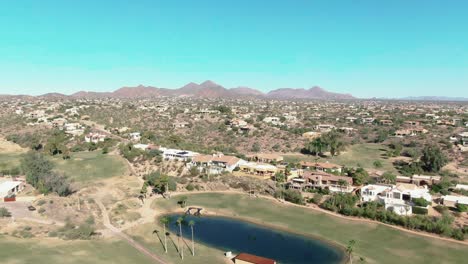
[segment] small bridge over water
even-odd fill
[[[199,207],[190,207],[186,210],[185,214],[189,215],[193,215],[197,216],[201,215],[201,210],[203,210],[203,208]]]

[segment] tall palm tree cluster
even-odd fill
[[[182,232],[182,225],[187,224],[191,229],[191,247],[192,255],[195,256],[195,250],[194,245],[195,247],[194,238],[194,231],[195,221],[193,220],[186,222],[186,220],[182,216],[177,218],[176,223],[178,225],[179,229],[178,242],[177,247],[177,251],[180,253],[181,259],[184,259],[184,245],[183,247],[184,240]],[[166,253],[168,252],[167,241],[168,232],[166,232],[166,227],[170,224],[172,220],[171,218],[167,216],[163,216],[160,220],[160,222],[163,226],[164,234],[164,248]]]

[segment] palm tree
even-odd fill
[[[195,256],[194,247],[194,228],[193,230],[195,223],[195,221],[191,220],[190,220],[188,224],[191,228],[192,238],[192,255]]]
[[[183,219],[184,218],[180,217],[177,219],[177,223],[179,226],[180,235],[178,241],[178,245],[180,253],[181,251],[181,256],[182,260],[184,258],[183,249],[183,244],[181,248],[181,244],[180,242],[181,238],[183,240],[182,234],[182,230],[181,226],[182,226]]]
[[[167,240],[166,229],[166,225],[170,222],[170,218],[168,216],[164,216],[160,219],[160,223],[163,225],[164,231],[164,243],[165,251],[167,254]]]
[[[352,256],[354,248],[354,246],[356,242],[355,240],[350,240],[348,243],[348,245],[346,251],[348,255],[348,262],[351,264],[352,264]]]
[[[324,143],[322,139],[320,138],[317,138],[311,142],[313,153],[314,151],[317,158],[320,152],[321,153],[323,149],[324,145]]]

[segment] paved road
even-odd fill
[[[100,200],[96,199],[96,203],[100,208],[102,212],[103,222],[104,226],[108,229],[114,234],[120,237],[129,244],[136,249],[142,253],[146,255],[155,261],[155,263],[166,264],[168,263],[164,261],[159,257],[151,252],[143,246],[131,238],[131,237],[124,233],[122,231],[111,224],[107,210]]]

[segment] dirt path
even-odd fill
[[[111,224],[107,210],[100,200],[96,198],[96,204],[98,205],[102,212],[103,222],[104,226],[108,229],[114,234],[118,236],[128,243],[130,245],[142,253],[146,255],[152,259],[157,263],[165,264],[167,263],[151,252],[143,246],[131,238],[131,237],[124,233],[119,229],[115,227]]]
[[[449,242],[456,243],[464,245],[468,245],[468,241],[462,241],[449,238],[443,237],[433,234],[421,231],[407,229],[403,227],[392,225],[369,219],[361,218],[346,216],[326,210],[321,208],[316,205],[305,206],[292,203],[276,199],[270,196],[260,195],[255,196],[268,199],[276,203],[282,204],[286,206],[292,206],[312,210],[327,214],[336,217],[347,220],[365,223],[378,224],[382,225],[405,232],[420,236],[437,239]],[[175,196],[179,195],[192,193],[194,194],[199,193],[225,193],[240,194],[249,195],[244,192],[237,191],[231,190],[225,191],[201,191],[186,193],[188,192],[175,192],[170,194]]]

